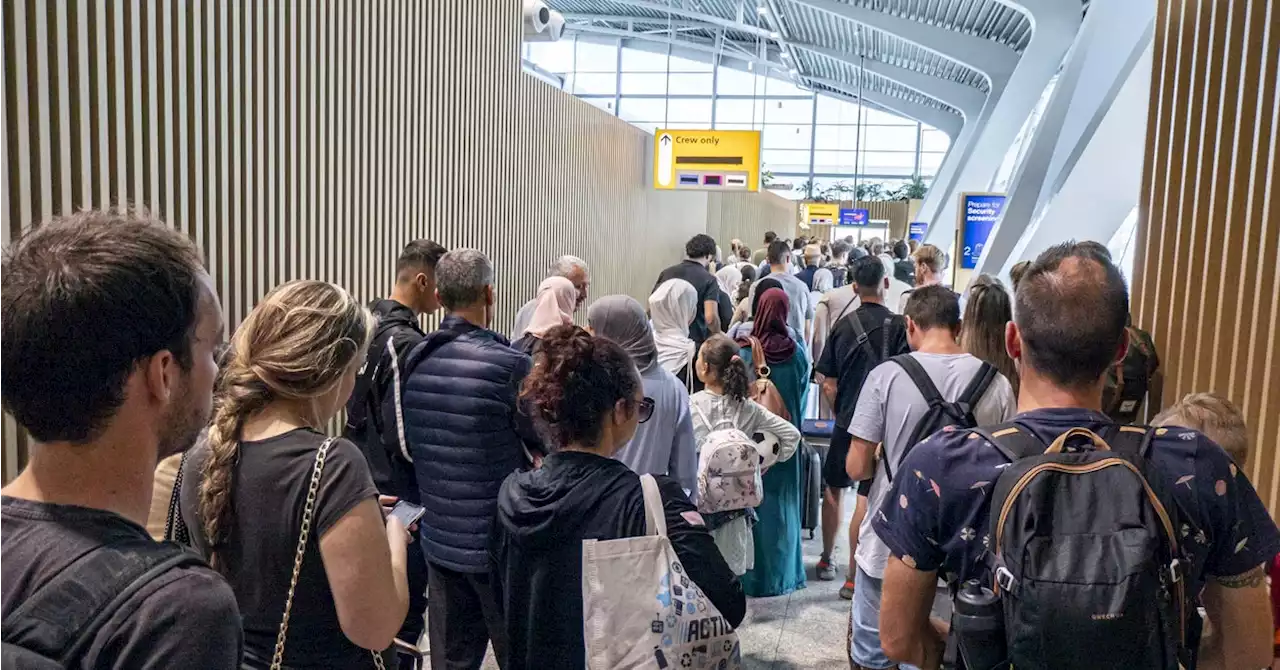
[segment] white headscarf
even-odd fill
[[[543,280],[538,288],[534,311],[528,325],[521,335],[530,334],[540,338],[553,327],[572,323],[578,295],[577,289],[570,280],[559,276],[552,276]]]
[[[820,268],[814,275],[814,292],[820,294],[824,294],[834,288],[834,278],[830,269]]]
[[[715,276],[719,285],[721,290],[728,295],[731,299],[736,297],[739,286],[742,281],[742,274],[739,268],[732,266],[727,266],[718,270]]]
[[[694,354],[696,346],[689,336],[689,326],[695,319],[698,300],[697,291],[690,283],[680,279],[671,279],[660,285],[649,297],[650,313],[653,326],[658,362],[665,369],[676,374],[685,367]]]

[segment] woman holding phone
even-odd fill
[[[407,612],[406,545],[411,538],[398,514],[384,520],[370,471],[360,450],[345,439],[327,437],[320,431],[348,400],[374,324],[371,314],[340,287],[319,281],[294,281],[276,288],[257,305],[235,333],[231,357],[215,395],[215,411],[207,438],[194,448],[184,464],[180,507],[191,534],[192,544],[232,585],[244,620],[244,667],[370,668],[383,665],[369,652],[390,648]]]

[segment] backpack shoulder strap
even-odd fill
[[[1148,458],[1151,445],[1156,429],[1151,427],[1145,426],[1116,425],[1103,436],[1112,450],[1127,455],[1136,460],[1141,461]]]
[[[1043,453],[1049,447],[1034,432],[1016,421],[1012,421],[994,426],[974,428],[970,431],[979,435],[992,445],[1011,463],[1025,458]]]
[[[718,427],[726,422],[726,418],[722,417],[719,422],[713,423],[702,409],[695,403],[691,401],[690,404],[691,411],[707,426],[709,433],[719,429]]]
[[[161,574],[180,567],[206,565],[198,556],[172,543],[158,543],[147,538],[103,545],[84,554],[58,573],[3,619],[3,640],[71,667],[117,610],[143,587]]]
[[[971,412],[994,380],[998,372],[994,366],[986,362],[982,362],[980,369],[962,393],[957,402],[964,404]]]
[[[889,359],[904,369],[924,398],[931,406],[945,401],[928,374],[915,358],[909,354],[902,354]]]
[[[909,354],[902,354],[888,359],[903,368],[926,400],[930,408],[937,406],[945,402],[932,380],[917,360]],[[928,409],[926,414],[916,426],[908,438],[902,453],[898,459],[899,466],[916,442],[923,438],[919,433],[924,427]],[[888,480],[893,482],[893,469],[888,458],[883,458],[883,462]]]

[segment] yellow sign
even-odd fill
[[[691,130],[675,130],[659,129],[655,132],[654,149],[654,188],[659,189],[673,189],[759,191],[761,131]]]
[[[802,222],[808,225],[833,225],[839,220],[839,211],[840,207],[838,203],[824,203],[806,202],[802,204]]]

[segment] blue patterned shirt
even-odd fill
[[[952,575],[962,580],[984,577],[983,558],[989,544],[989,513],[995,481],[1009,462],[986,439],[970,439],[966,431],[942,431],[919,443],[907,456],[883,506],[874,513],[873,527],[893,554],[910,567]],[[1272,559],[1280,550],[1280,532],[1247,477],[1217,444],[1194,430],[1173,427],[1156,429],[1149,456],[1182,509],[1196,518],[1181,519],[1180,538],[1184,553],[1190,558],[1191,593],[1198,593],[1208,576],[1236,576]],[[1098,412],[1074,408],[1037,409],[1014,418],[1048,444],[1072,427],[1082,426],[1098,433],[1113,422]]]

